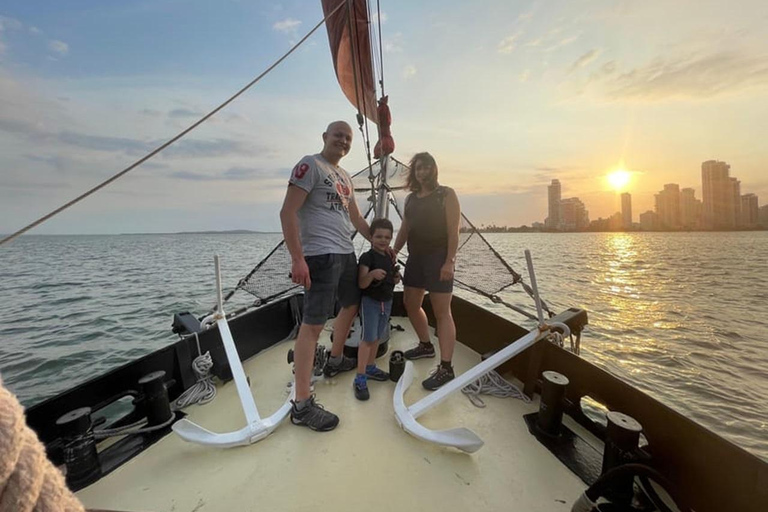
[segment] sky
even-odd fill
[[[560,179],[563,197],[580,197],[595,220],[621,209],[617,191],[611,189],[604,176],[620,166],[630,171],[634,216],[653,207],[653,196],[666,182],[694,188],[701,198],[701,162],[712,159],[727,161],[745,193],[757,193],[761,205],[768,203],[768,85],[768,4],[762,0],[741,0],[739,9],[719,0],[565,0],[537,1],[381,0],[384,79],[392,114],[397,159],[407,161],[416,151],[430,151],[438,161],[441,182],[456,189],[465,213],[476,224],[520,225],[545,220],[548,182]],[[12,233],[117,172],[198,119],[270,65],[323,18],[320,1],[296,0],[279,2],[171,0],[41,2],[9,0],[0,5],[0,233]],[[291,167],[304,155],[321,151],[321,133],[330,120],[343,119],[354,124],[355,109],[342,96],[335,77],[324,27],[240,99],[164,153],[29,233],[34,234],[82,234],[244,229],[279,231],[278,213]],[[351,172],[366,166],[365,150],[359,136],[342,164]]]

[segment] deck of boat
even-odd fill
[[[370,382],[371,400],[362,403],[352,396],[353,371],[316,384],[317,399],[341,418],[339,427],[330,433],[318,433],[284,422],[270,437],[246,448],[219,449],[186,443],[172,432],[149,449],[78,494],[86,507],[130,511],[157,512],[175,511],[350,510],[483,510],[568,511],[586,485],[529,434],[522,415],[538,410],[538,402],[527,404],[519,400],[486,398],[487,408],[476,408],[459,392],[419,418],[422,424],[431,428],[469,427],[487,443],[480,451],[471,455],[415,439],[397,427],[392,404],[393,382]],[[284,402],[291,371],[285,357],[293,342],[278,344],[244,363],[262,417],[270,414]],[[190,420],[215,432],[235,431],[246,424],[233,381],[220,387],[214,402],[185,409]],[[419,385],[438,361],[428,359],[415,362],[416,378],[406,396],[406,403],[413,403],[428,393]],[[405,327],[405,332],[392,331],[390,350],[409,348],[416,339],[407,318],[393,318],[393,323]],[[453,363],[459,373],[480,361],[479,354],[458,343]],[[319,341],[330,346],[327,328]],[[387,369],[388,357],[379,358],[379,365]]]

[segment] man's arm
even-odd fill
[[[299,225],[298,212],[304,203],[308,195],[306,191],[297,186],[289,185],[286,194],[283,205],[280,212],[280,217],[283,234],[286,246],[291,256],[291,277],[293,282],[305,286],[308,290],[311,285],[309,271],[304,257],[299,234]]]
[[[350,220],[355,228],[366,240],[371,241],[370,230],[369,224],[366,221],[361,214],[353,194],[350,196],[349,209]]]
[[[460,205],[456,193],[451,189],[446,190],[445,205],[445,209],[448,239],[448,243],[446,259],[440,271],[440,280],[445,281],[452,280],[454,276],[454,270],[456,254],[458,249],[460,216]]]

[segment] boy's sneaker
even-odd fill
[[[386,372],[375,366],[372,368],[366,367],[365,373],[367,378],[378,381],[385,381],[389,380],[389,374]]]
[[[355,379],[353,383],[353,387],[355,395],[358,400],[364,401],[369,400],[370,396],[366,380],[361,380]]]
[[[432,391],[436,390],[456,377],[452,367],[449,369],[440,364],[430,377],[423,381],[422,384],[425,389]]]
[[[294,425],[305,426],[309,427],[311,430],[324,432],[332,430],[339,424],[339,417],[323,408],[323,406],[315,401],[315,396],[312,395],[302,409],[298,409],[296,401],[291,400],[292,406],[290,415],[291,421]]]
[[[414,348],[408,350],[404,352],[404,357],[409,360],[414,360],[424,358],[431,358],[435,357],[435,349],[433,344],[429,343],[419,342],[419,344]]]
[[[328,360],[323,370],[324,376],[329,378],[333,377],[339,373],[349,371],[355,369],[357,366],[357,360],[343,355],[342,354],[340,362],[336,363],[337,364],[332,363],[330,357]]]

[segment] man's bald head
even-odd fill
[[[329,124],[322,137],[324,144],[322,154],[325,159],[334,165],[338,165],[338,163],[349,151],[353,136],[352,127],[344,121],[335,121]]]
[[[338,127],[340,128],[344,128],[350,132],[351,134],[352,130],[352,129],[350,125],[346,122],[341,120],[336,120],[338,121],[331,122],[327,127],[325,133],[330,133],[333,129]]]

